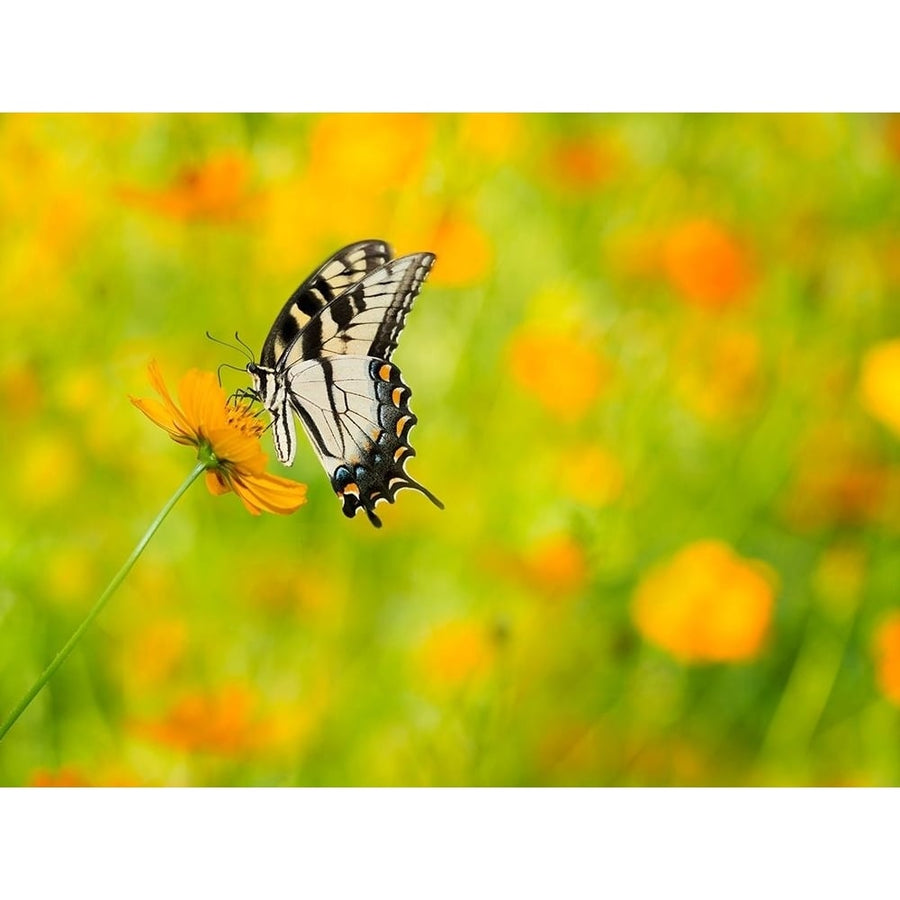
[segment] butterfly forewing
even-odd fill
[[[304,360],[345,355],[363,355],[388,361],[395,349],[407,315],[436,258],[431,253],[420,253],[406,256],[388,262],[371,272],[341,294],[308,321],[285,352],[279,364],[286,368]]]
[[[391,249],[386,242],[375,240],[365,240],[348,245],[331,256],[308,278],[298,287],[285,304],[275,321],[266,339],[260,357],[260,365],[272,368],[309,322],[329,304],[371,272],[378,269],[391,259]]]

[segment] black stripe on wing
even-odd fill
[[[260,355],[260,365],[272,368],[309,322],[336,298],[389,261],[393,255],[388,243],[378,240],[362,240],[349,245],[339,250],[322,263],[315,272],[298,287],[287,301],[277,317],[267,337]]]
[[[302,361],[332,356],[353,355],[389,360],[396,347],[408,313],[435,260],[434,254],[425,252],[407,255],[390,261],[370,273],[331,302],[307,322],[283,356],[282,365],[286,367]]]

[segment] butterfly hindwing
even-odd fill
[[[436,258],[430,253],[417,253],[391,260],[371,271],[330,302],[306,322],[279,360],[279,366],[288,367],[305,360],[346,355],[357,355],[389,360],[395,349],[407,315]]]
[[[386,242],[375,240],[365,240],[348,245],[335,253],[319,266],[317,270],[298,287],[284,305],[268,334],[260,356],[260,365],[272,368],[309,322],[336,298],[363,279],[370,273],[380,268],[392,258],[391,248]]]
[[[410,391],[396,366],[384,360],[366,356],[342,355],[337,357],[306,361],[292,367],[288,386],[291,402],[342,504],[344,514],[352,518],[360,507],[364,509],[371,522],[379,527],[381,522],[373,510],[381,499],[393,503],[397,492],[404,488],[418,489],[442,509],[440,501],[405,472],[405,464],[415,453],[407,437],[417,420],[409,407]]]

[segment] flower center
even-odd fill
[[[245,435],[255,439],[259,438],[265,429],[265,427],[258,417],[251,412],[251,406],[248,404],[229,407],[226,415],[226,419],[229,425]]]

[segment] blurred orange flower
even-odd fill
[[[879,459],[872,449],[849,437],[844,422],[836,421],[823,424],[811,430],[800,443],[794,483],[785,497],[784,512],[793,527],[803,530],[842,525],[857,526],[880,519],[887,512],[900,487],[897,476]]]
[[[900,436],[900,339],[893,339],[876,344],[865,353],[862,361],[860,377],[860,392],[862,404],[867,412]]]
[[[130,398],[132,403],[179,444],[196,447],[199,452],[212,452],[216,463],[206,471],[206,484],[211,493],[217,496],[234,490],[250,513],[257,515],[263,510],[279,514],[290,514],[306,502],[306,486],[265,472],[266,458],[259,445],[259,437],[264,428],[259,419],[250,414],[247,406],[229,406],[224,392],[213,373],[190,370],[179,383],[179,398],[184,411],[175,405],[162,378],[158,365],[153,360],[148,369],[151,384],[163,400]]]
[[[524,560],[524,573],[529,583],[551,596],[556,597],[562,594],[570,594],[581,590],[586,583],[589,573],[586,555],[581,545],[568,535],[562,534],[547,538],[535,545]]]
[[[519,385],[551,412],[563,420],[576,421],[585,415],[610,377],[609,366],[592,347],[580,339],[563,334],[549,334],[530,326],[516,332],[509,345],[509,362],[512,375]]]
[[[482,678],[489,672],[496,655],[497,648],[484,624],[476,621],[459,620],[447,622],[437,627],[429,634],[420,648],[419,659],[422,670],[428,679],[438,685],[454,687]]]
[[[29,786],[36,787],[90,787],[91,783],[80,770],[72,766],[64,766],[54,771],[46,768],[40,768],[33,771],[28,782]]]
[[[896,161],[900,163],[900,115],[893,114],[886,117],[885,132],[885,140],[889,151]]]
[[[257,698],[250,690],[240,685],[230,685],[217,692],[208,694],[198,692],[186,694],[160,721],[139,724],[136,730],[144,736],[177,749],[189,752],[209,752],[227,755],[241,755],[256,748],[260,737],[259,718],[257,714]]]
[[[749,264],[736,239],[719,224],[708,219],[697,219],[684,222],[671,230],[664,240],[663,253],[664,268],[673,287],[690,303],[706,309],[721,309],[737,303],[743,298],[751,279]]]
[[[618,163],[618,153],[608,139],[595,135],[559,139],[550,149],[546,164],[547,171],[553,179],[563,187],[575,192],[586,191],[596,188],[610,180],[616,170]]]
[[[428,247],[439,257],[440,265],[434,268],[433,283],[453,286],[462,286],[480,281],[488,274],[493,263],[493,248],[487,235],[473,219],[457,211],[448,211],[441,218],[434,229],[425,236],[423,245]]]
[[[774,602],[773,574],[762,564],[740,558],[726,543],[708,540],[690,544],[669,560],[652,568],[641,580],[632,598],[632,618],[645,639],[663,648],[682,661],[695,663],[749,660],[759,653],[771,621]]]
[[[762,352],[759,340],[751,331],[726,331],[717,328],[714,333],[692,333],[681,348],[679,354],[681,358],[676,382],[679,392],[693,411],[704,420],[713,422],[730,419],[750,411],[759,395],[761,384],[761,360]]]
[[[119,197],[127,204],[180,220],[205,220],[228,223],[247,219],[253,211],[255,199],[249,190],[250,172],[249,159],[235,153],[224,153],[211,157],[199,165],[187,167],[180,172],[169,186],[159,190],[125,186],[119,189]]]
[[[884,618],[876,630],[873,642],[873,653],[875,661],[878,686],[886,698],[895,705],[900,706],[900,611],[894,611]]]

